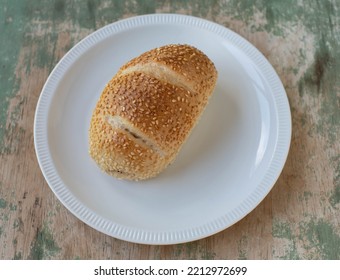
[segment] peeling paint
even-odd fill
[[[307,217],[307,221],[303,221],[296,225],[296,233],[293,234],[291,225],[285,222],[275,221],[273,227],[273,237],[281,239],[285,241],[284,246],[281,245],[281,251],[280,255],[276,250],[273,250],[273,254],[275,258],[282,259],[340,259],[340,237],[332,224],[322,219],[311,218]]]
[[[48,227],[45,225],[42,229],[38,229],[35,239],[31,247],[29,259],[37,260],[48,259],[49,259],[56,256],[57,254],[61,249],[57,244],[55,241],[53,236]]]
[[[290,239],[292,238],[292,234],[290,224],[286,222],[281,222],[277,220],[274,220],[272,228],[272,235],[273,237]]]
[[[275,257],[279,259],[292,260],[297,260],[301,258],[299,255],[296,243],[297,239],[292,232],[292,227],[290,223],[282,221],[281,221],[277,219],[273,221],[272,230],[272,237],[277,238],[285,240],[285,245],[281,245],[282,247],[283,252],[279,255],[274,251],[273,253]]]
[[[247,260],[248,258],[247,254],[248,240],[247,236],[242,236],[238,242],[238,259],[241,260]]]
[[[206,248],[207,247],[203,245],[200,243],[204,241],[196,241],[194,242],[190,242],[176,245],[176,249],[174,253],[174,255],[178,257],[181,253],[182,255],[184,251],[187,256],[187,259],[195,259],[212,260],[216,258],[216,253]]]
[[[340,236],[337,234],[333,225],[323,219],[315,220],[317,219],[312,219],[308,222],[302,222],[300,225],[300,234],[299,238],[304,241],[304,247],[306,250],[311,252],[313,248],[316,251],[316,255],[307,256],[310,258],[336,260],[340,259]]]
[[[303,78],[302,83],[307,85],[310,88],[314,90],[310,91],[308,92],[315,95],[313,96],[315,97],[320,93],[321,87],[322,84],[329,66],[334,59],[331,55],[329,49],[325,46],[324,42],[316,51],[314,55],[314,62],[306,72]],[[305,93],[301,89],[301,94]]]
[[[13,223],[13,229],[17,229],[15,230],[23,232],[24,230],[23,231],[24,227],[24,223],[22,219],[20,218],[16,218]]]
[[[0,40],[0,65],[1,69],[0,74],[0,151],[3,150],[3,143],[6,130],[7,110],[10,98],[15,94],[19,87],[20,82],[15,75],[15,69],[17,62],[19,53],[22,43],[24,20],[22,16],[24,2],[19,2],[15,4],[10,4],[11,1],[7,0],[1,4],[0,15],[0,19],[4,19],[4,24],[0,24],[0,35],[7,39]],[[7,38],[10,38],[12,44],[8,44]]]
[[[7,207],[7,201],[2,198],[0,198],[0,209],[3,209]]]
[[[340,201],[340,155],[335,157],[333,157],[331,162],[333,163],[334,167],[334,181],[333,179],[334,185],[334,190],[332,190],[329,200],[329,201],[333,208],[336,208]]]
[[[305,191],[300,195],[299,196],[299,201],[304,202],[302,201],[307,202],[313,197],[313,193],[310,191]]]
[[[17,209],[17,205],[12,203],[10,203],[9,206],[10,211],[16,211]]]
[[[315,98],[321,100],[321,106],[317,113],[319,116],[317,124],[317,132],[326,136],[332,146],[338,138],[340,133],[340,101],[337,92],[340,87],[340,79],[337,77],[340,70],[340,38],[339,34],[335,35],[330,27],[332,20],[332,16],[335,12],[331,2],[325,0],[325,4],[321,5],[316,2],[316,8],[320,10],[316,15],[318,20],[310,18],[306,23],[306,27],[314,33],[316,37],[315,43],[315,48],[314,61],[300,81],[299,84],[299,93],[302,98],[305,93],[311,95]],[[336,16],[340,17],[339,10]]]
[[[290,240],[288,247],[287,247],[284,255],[279,257],[281,258],[279,259],[288,260],[298,260],[302,258],[299,256],[295,240],[291,241]]]
[[[338,203],[339,205],[340,199],[340,186],[338,183],[335,187],[334,191],[332,191],[329,201],[331,205],[335,208]]]
[[[203,247],[199,250],[200,258],[200,259],[205,260],[214,260],[216,257],[216,253],[211,250],[210,247]]]
[[[22,260],[23,258],[23,257],[21,252],[16,252],[13,258],[13,260]]]

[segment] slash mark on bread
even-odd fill
[[[108,115],[104,118],[106,118],[107,123],[109,123],[113,129],[117,129],[123,131],[128,137],[132,138],[135,142],[141,146],[147,147],[157,153],[162,157],[164,157],[165,153],[149,138],[142,132],[138,129],[136,128],[130,123],[125,119],[117,115],[112,116]]]
[[[136,72],[142,73],[157,79],[163,82],[171,84],[175,86],[184,88],[186,90],[191,92],[195,92],[194,87],[194,86],[190,84],[187,80],[180,76],[176,72],[172,70],[168,67],[164,65],[158,63],[150,62],[151,63],[139,64],[135,65],[125,69],[120,72],[120,75],[125,75]]]

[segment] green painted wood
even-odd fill
[[[340,80],[340,2],[335,0],[315,1],[246,0],[182,1],[122,1],[70,0],[18,1],[0,0],[0,259],[340,259]],[[95,30],[114,21],[131,16],[159,12],[188,14],[212,20],[237,32],[251,42],[266,56],[278,73],[286,89],[291,104],[293,129],[291,149],[284,169],[272,191],[256,209],[235,225],[213,236],[195,242],[170,246],[151,246],[128,243],[101,234],[79,221],[62,206],[47,186],[39,169],[34,152],[32,128],[36,104],[41,90],[50,72],[63,55],[77,42]]]

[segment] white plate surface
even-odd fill
[[[51,189],[62,203],[76,216],[90,226],[108,235],[132,242],[150,244],[171,244],[192,241],[214,234],[234,224],[256,207],[272,188],[282,169],[288,153],[291,135],[291,117],[286,93],[275,71],[261,53],[243,38],[226,28],[212,22],[189,16],[169,14],[155,14],[131,18],[113,23],[91,34],[70,50],[57,65],[49,77],[42,91],[36,110],[34,130],[36,154],[42,171]],[[192,45],[206,53],[215,64],[219,74],[216,90],[201,119],[174,163],[155,179],[139,182],[133,182],[118,180],[101,172],[88,154],[88,130],[92,112],[104,86],[124,63],[145,51],[170,43],[184,43]]]

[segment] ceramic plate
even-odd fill
[[[155,14],[129,18],[106,26],[88,36],[70,50],[57,65],[50,75],[42,91],[36,110],[34,130],[36,154],[43,174],[51,189],[67,209],[88,225],[108,235],[132,242],[148,244],[170,244],[188,242],[212,235],[234,224],[255,208],[273,187],[284,165],[289,148],[291,135],[291,118],[287,96],[278,76],[263,55],[247,41],[227,28],[206,20],[189,16],[169,14]],[[140,182],[118,180],[101,172],[88,154],[88,133],[91,114],[104,86],[124,63],[147,50],[171,43],[189,44],[203,51],[215,64],[219,74],[216,89],[202,117],[174,163],[156,178]]]

